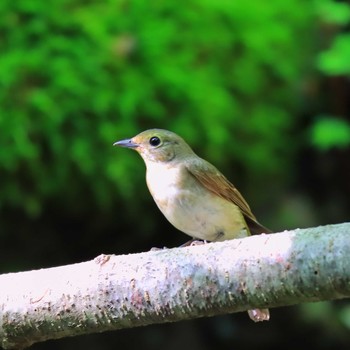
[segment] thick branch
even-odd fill
[[[218,243],[120,256],[110,256],[83,263],[41,270],[0,275],[0,345],[6,349],[26,347],[33,343],[56,338],[187,319],[242,311],[259,307],[275,307],[313,301],[350,297],[350,223],[251,237]]]

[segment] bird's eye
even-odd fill
[[[155,137],[151,137],[149,141],[150,145],[156,147],[154,146],[158,146],[161,142],[161,140],[157,137],[153,136]]]

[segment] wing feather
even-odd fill
[[[267,233],[271,231],[259,223],[253,214],[248,204],[240,193],[230,181],[210,163],[200,158],[195,161],[191,161],[191,165],[187,166],[186,167],[189,173],[197,179],[202,185],[215,194],[237,205],[241,211],[252,234]]]

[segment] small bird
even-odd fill
[[[252,234],[266,233],[271,232],[259,223],[251,211],[250,207],[235,186],[214,166],[205,160],[197,156],[187,143],[179,136],[173,132],[161,129],[151,129],[143,132],[130,139],[124,139],[112,145],[134,149],[140,154],[146,164],[146,179],[149,190],[158,207],[170,223],[181,231],[196,239],[208,241],[221,241],[248,236]],[[260,321],[269,320],[269,309],[256,309],[247,311],[253,321]]]

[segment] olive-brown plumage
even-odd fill
[[[135,149],[142,157],[146,165],[146,179],[148,187],[158,207],[172,225],[192,237],[210,241],[221,241],[229,239],[240,238],[255,234],[271,232],[257,221],[245,199],[230,181],[213,165],[196,155],[186,142],[179,136],[172,132],[160,129],[151,129],[143,132],[130,139],[119,141],[113,145]],[[248,311],[250,317],[255,321],[269,320],[269,311],[265,309],[257,309]]]

